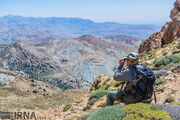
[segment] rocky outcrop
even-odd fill
[[[140,55],[142,55],[150,51],[158,48],[162,46],[163,44],[162,43],[162,39],[166,31],[170,24],[171,23],[166,23],[162,28],[160,32],[157,32],[150,36],[149,39],[146,40],[141,43],[139,48],[138,51]]]
[[[140,46],[138,51],[140,55],[144,55],[146,53],[150,51],[158,48],[163,46],[163,45],[171,43],[175,40],[180,37],[180,0],[176,0],[176,2],[174,4],[174,8],[172,9],[171,14],[170,16],[172,21],[164,25],[160,32],[158,32],[149,37],[150,38],[142,42],[142,44]]]
[[[171,14],[170,16],[172,20],[172,23],[171,21],[170,25],[165,33],[165,34],[162,39],[162,43],[165,44],[171,43],[172,41],[180,37],[180,0],[176,0],[175,4],[174,2],[174,7],[172,11],[171,10]]]

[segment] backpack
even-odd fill
[[[149,68],[144,66],[136,65],[138,66],[134,66],[136,71],[137,71],[137,79],[136,83],[132,86],[132,88],[135,92],[135,96],[139,95],[143,96],[143,97],[142,101],[143,100],[151,99],[154,92],[154,91],[155,75],[153,71]]]

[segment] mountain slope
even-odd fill
[[[108,36],[103,38],[106,39],[106,40],[115,44],[119,44],[127,46],[132,46],[138,48],[140,44],[140,43],[143,41],[135,37],[124,35],[117,35],[115,36]]]
[[[63,90],[75,88],[80,88],[89,89],[93,83],[95,78],[100,74],[104,74],[108,76],[112,76],[114,72],[115,67],[117,67],[118,60],[126,55],[130,52],[137,52],[137,40],[138,42],[142,41],[132,37],[124,36],[115,36],[107,37],[108,39],[90,35],[85,35],[76,38],[48,41],[50,42],[45,42],[34,45],[29,45],[20,43],[16,43],[11,45],[0,45],[1,49],[0,50],[0,66],[13,71],[19,71],[26,74],[30,78],[42,81],[57,86]],[[123,44],[127,40],[128,44]],[[118,38],[115,42],[114,38]]]
[[[63,90],[71,88],[77,88],[77,86],[75,82],[73,85],[69,85],[72,83],[67,83],[67,79],[69,81],[73,80],[70,76],[66,74],[62,68],[51,61],[50,60],[43,57],[39,57],[39,56],[34,54],[27,49],[26,50],[26,46],[20,43],[14,43],[16,44],[8,45],[0,45],[0,63],[1,67],[14,71],[18,71],[23,73],[24,74],[25,74],[30,78],[48,83],[52,84],[56,86],[57,86]],[[60,73],[58,74],[64,76],[59,79],[51,77],[46,77],[44,76],[50,75],[57,74],[55,73]]]
[[[108,76],[112,76],[114,72],[114,68],[117,66],[118,60],[122,57],[126,56],[129,52],[137,51],[136,45],[122,44],[121,40],[120,40],[116,43],[110,42],[106,39],[100,37],[89,35],[85,35],[76,38],[60,40],[57,40],[46,42],[32,46],[27,47],[31,52],[37,56],[42,56],[53,61],[58,65],[63,67],[69,75],[76,79],[75,81],[78,82],[79,86],[88,89],[92,84],[95,78],[100,74],[104,74]],[[134,43],[134,39],[132,39],[131,42]]]

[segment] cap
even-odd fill
[[[127,59],[131,59],[139,61],[138,55],[135,53],[130,53],[127,55]]]

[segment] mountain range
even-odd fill
[[[30,44],[39,42],[43,42],[56,39],[70,38],[75,37],[81,36],[85,34],[90,34],[103,37],[118,35],[126,35],[136,37],[140,39],[146,39],[153,33],[159,30],[161,26],[151,25],[140,25],[122,24],[111,22],[97,23],[87,19],[75,18],[50,17],[44,18],[26,17],[9,15],[7,16],[0,17],[0,44],[11,44],[17,42],[25,42]]]

